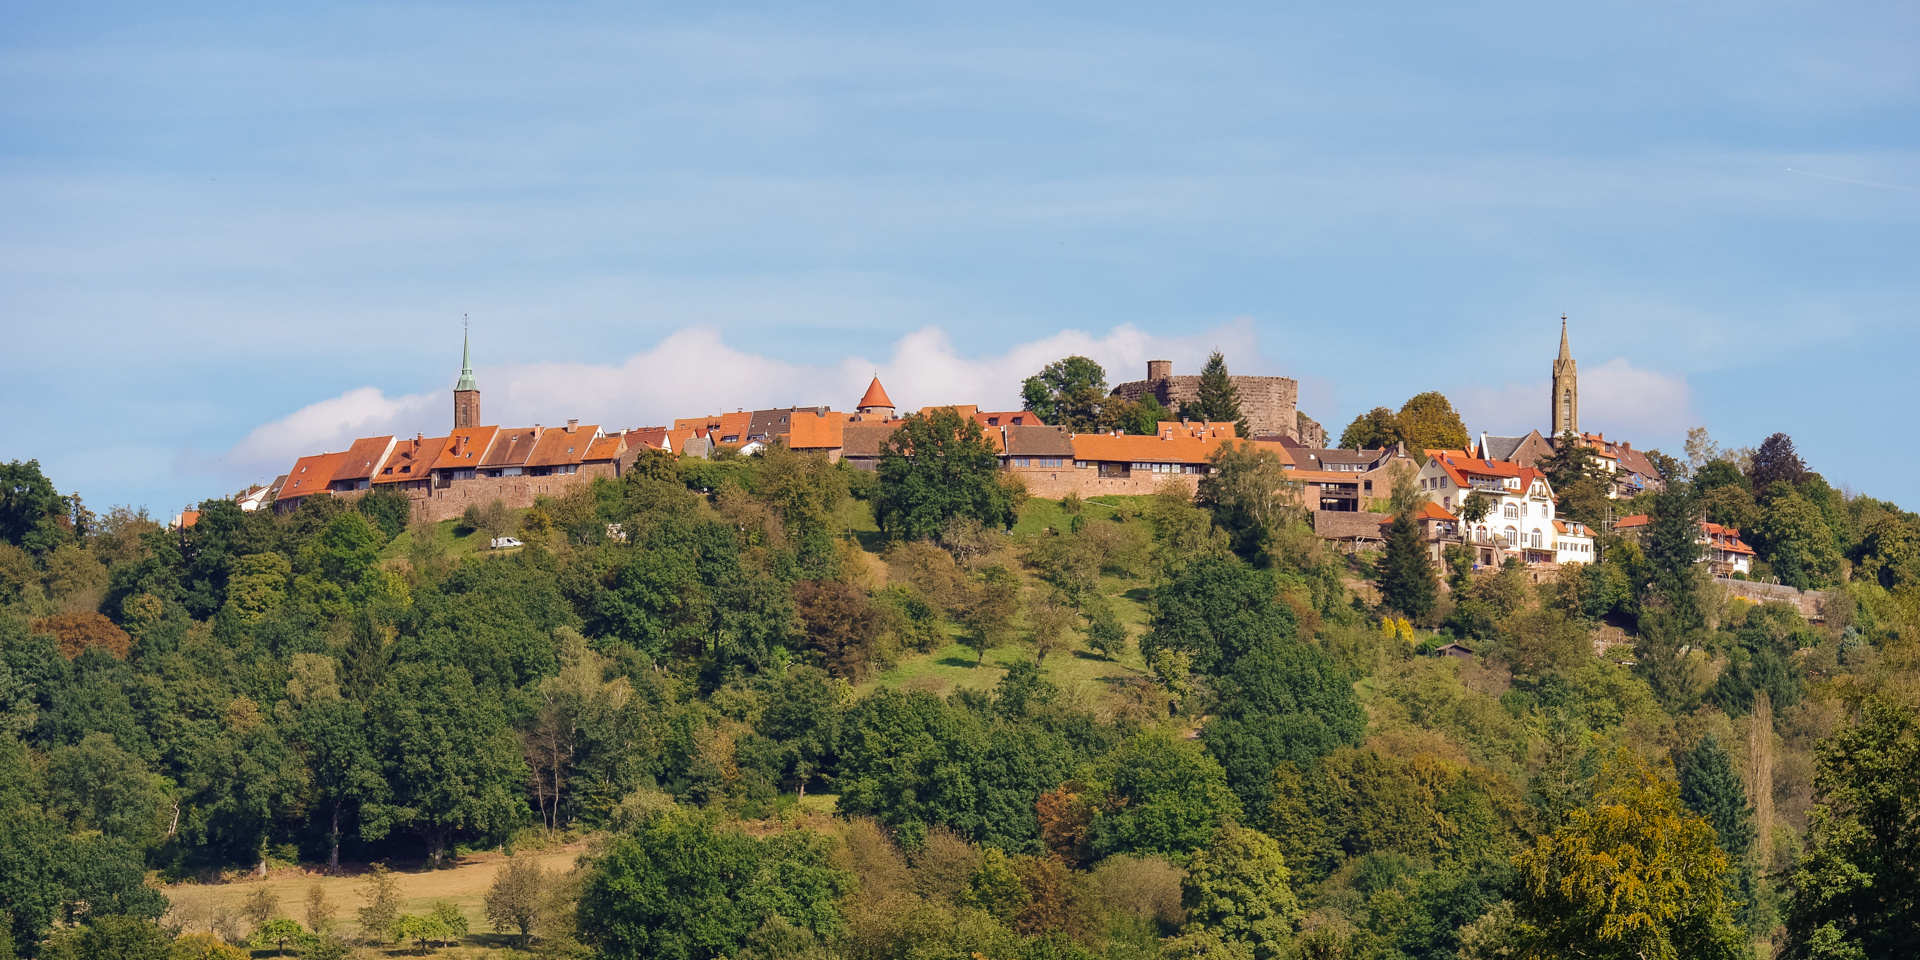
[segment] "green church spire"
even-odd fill
[[[461,373],[455,387],[455,391],[477,391],[478,387],[471,367],[469,337],[467,333],[463,328],[463,357]]]

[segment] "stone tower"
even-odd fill
[[[1558,358],[1552,364],[1552,377],[1550,421],[1552,425],[1551,437],[1556,438],[1568,432],[1579,435],[1578,412],[1578,393],[1576,363],[1570,352],[1566,323],[1567,318],[1563,315],[1562,334]]]
[[[454,429],[481,426],[480,392],[471,367],[470,348],[467,335],[463,331],[463,358],[461,374],[454,388]]]

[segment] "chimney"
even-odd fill
[[[1482,459],[1487,459],[1488,449],[1488,434],[1483,430],[1481,438],[1481,447],[1479,452]]]
[[[578,419],[569,419],[567,422],[566,432],[570,434],[576,432],[578,423]]]
[[[1171,360],[1150,360],[1148,363],[1147,378],[1149,382],[1169,379],[1172,374]]]

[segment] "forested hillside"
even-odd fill
[[[1174,484],[1152,497],[1038,501],[1001,479],[974,423],[950,417],[867,473],[783,449],[699,461],[650,452],[625,474],[520,513],[476,509],[465,520],[410,527],[404,497],[312,498],[287,516],[209,500],[191,528],[171,531],[124,507],[97,515],[24,461],[0,471],[0,958],[311,956],[464,948],[565,957],[1063,960],[1069,958],[1901,957],[1920,944],[1920,518],[1868,497],[1841,495],[1795,458],[1710,454],[1628,509],[1653,517],[1639,543],[1602,534],[1602,562],[1577,569],[1433,569],[1405,546],[1417,496],[1405,478],[1387,551],[1348,557],[1317,539],[1260,456],[1225,454],[1194,496]],[[1737,600],[1697,563],[1696,522],[1710,516],[1749,528],[1769,570],[1826,593],[1812,622],[1790,605]],[[494,875],[480,925],[451,908],[401,912],[384,869],[428,872],[494,849],[514,855]],[[303,870],[363,875],[332,913],[256,898],[245,912],[189,908],[212,883],[236,888]],[[576,841],[587,851],[570,870],[530,853]],[[527,545],[486,551],[488,536],[508,533]]]

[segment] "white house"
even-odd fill
[[[1468,456],[1465,451],[1429,450],[1418,476],[1419,487],[1430,501],[1461,518],[1462,538],[1476,547],[1481,565],[1497,564],[1511,554],[1530,564],[1552,564],[1564,562],[1593,562],[1591,533],[1584,528],[1555,521],[1555,496],[1545,476],[1535,468]],[[1486,517],[1468,524],[1463,511],[1467,498],[1476,491],[1490,499],[1491,508]]]
[[[1754,550],[1743,541],[1740,530],[1705,521],[1699,521],[1700,534],[1695,539],[1702,549],[1698,562],[1708,563],[1713,576],[1730,577],[1737,573],[1743,576],[1751,575]],[[1635,515],[1617,520],[1612,527],[1613,532],[1639,540],[1650,526],[1651,518],[1646,515]]]

